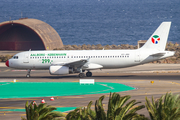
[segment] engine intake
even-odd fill
[[[51,75],[59,75],[68,74],[72,74],[73,72],[73,68],[65,66],[50,66],[49,71]]]

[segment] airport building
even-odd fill
[[[138,49],[142,47],[147,41],[148,40],[139,40],[137,44],[138,44]]]
[[[32,19],[24,18],[23,19],[8,21],[7,21],[0,23],[0,50],[13,50],[17,51],[26,50],[32,49],[30,50],[52,50],[56,48],[60,48],[63,47],[63,43],[59,35],[54,28],[53,28],[48,24],[42,21],[36,19]]]

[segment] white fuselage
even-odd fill
[[[90,63],[97,64],[103,66],[101,69],[110,69],[128,67],[146,63],[156,60],[162,59],[170,56],[174,55],[174,52],[165,51],[167,52],[164,56],[158,57],[151,56],[149,55],[157,52],[152,50],[148,51],[142,51],[139,49],[136,50],[79,50],[69,51],[71,50],[63,51],[58,50],[50,51],[32,51],[22,52],[15,55],[16,56],[18,56],[18,60],[13,58],[9,59],[9,66],[13,68],[24,69],[49,69],[50,66],[54,64],[60,64],[65,63],[82,60],[88,60],[87,64],[88,63]],[[85,68],[81,68],[85,70],[87,69]]]

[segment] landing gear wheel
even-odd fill
[[[29,78],[30,76],[31,69],[28,69],[28,71],[26,77]]]
[[[81,78],[83,78],[85,76],[84,73],[80,73],[79,76]]]
[[[28,78],[31,76],[28,74],[25,76]]]
[[[92,72],[87,72],[86,75],[88,77],[92,77]]]

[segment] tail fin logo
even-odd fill
[[[154,44],[158,44],[160,40],[160,37],[158,35],[154,35],[151,39],[152,43]]]

